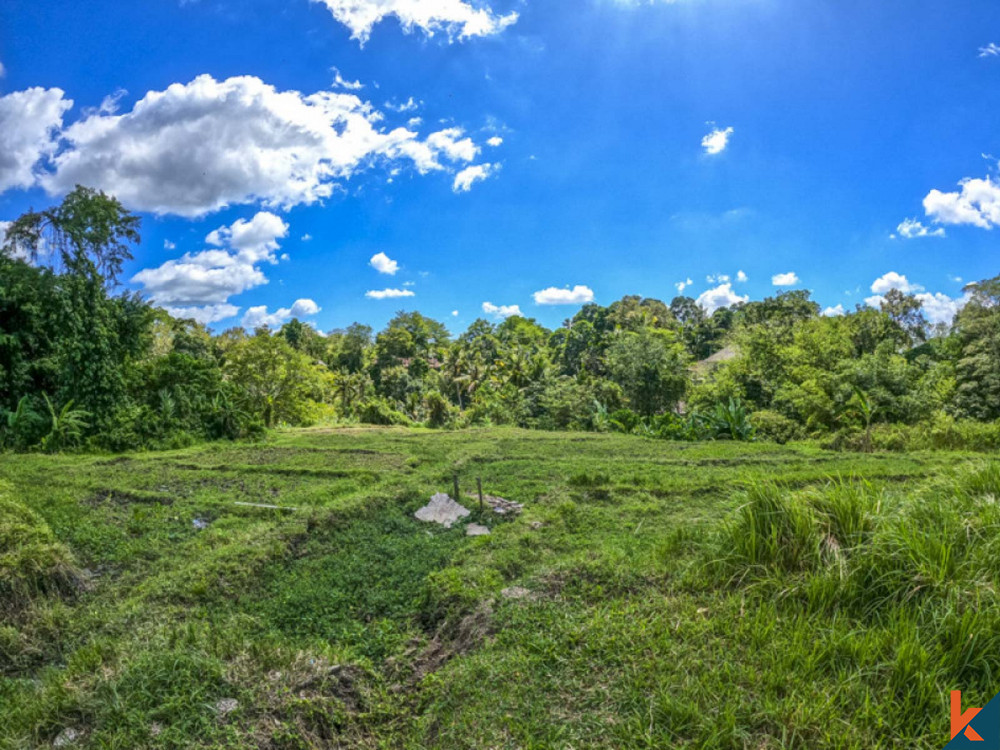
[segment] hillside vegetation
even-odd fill
[[[520,315],[492,321],[479,319],[458,335],[417,311],[399,311],[379,333],[360,323],[323,334],[295,318],[276,330],[231,328],[215,335],[193,319],[198,308],[163,310],[122,289],[122,272],[139,240],[139,220],[112,197],[80,187],[53,208],[23,215],[8,227],[0,254],[0,449],[31,450],[179,448],[203,441],[257,436],[271,427],[339,423],[456,427],[510,425],[527,428],[631,433],[677,441],[716,439],[822,440],[828,447],[860,451],[940,448],[991,451],[1000,447],[1000,276],[966,286],[966,302],[952,320],[929,324],[918,297],[893,289],[844,315],[827,318],[804,289],[708,311],[683,295],[668,302],[629,295],[606,306],[586,304],[554,331]]]
[[[111,456],[2,455],[0,513],[0,747],[465,748],[473,747],[938,748],[948,739],[947,691],[960,687],[968,705],[983,705],[998,689],[1000,610],[996,603],[1000,463],[958,453],[843,454],[804,444],[651,441],[628,435],[542,432],[507,428],[441,431],[397,427],[279,431],[257,444],[221,443],[153,454]],[[489,536],[467,537],[464,522],[448,529],[412,518],[435,492],[449,492],[456,471],[470,521],[491,527]],[[478,510],[476,476],[487,493],[525,504],[516,517]]]

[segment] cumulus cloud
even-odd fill
[[[482,303],[482,308],[483,312],[498,319],[505,319],[512,316],[521,316],[522,313],[518,305],[496,305],[487,301]],[[453,311],[453,315],[457,315],[457,311]]]
[[[442,32],[451,40],[494,35],[517,21],[518,15],[515,11],[504,15],[495,14],[489,7],[476,7],[462,0],[312,0],[325,4],[336,20],[346,26],[351,32],[351,37],[363,45],[369,38],[373,27],[388,16],[395,16],[405,32],[409,33],[418,28],[429,37]]]
[[[229,304],[182,307],[170,306],[165,308],[173,317],[185,319],[190,318],[205,325],[233,317],[238,314],[240,307]]]
[[[724,129],[716,128],[702,138],[701,144],[706,154],[711,155],[716,155],[723,152],[727,147],[731,136],[734,132],[734,127],[728,127]]]
[[[0,192],[13,188],[29,188],[35,185],[37,180],[35,166],[40,160],[53,154],[58,146],[58,132],[61,128],[65,111],[71,107],[74,102],[64,98],[64,92],[58,88],[48,89],[36,87],[0,96]]]
[[[287,236],[289,226],[282,218],[270,212],[264,211],[257,213],[249,222],[241,218],[229,226],[223,226],[211,232],[206,238],[207,243],[216,246],[228,246],[239,252],[242,260],[251,264],[266,260],[272,264],[276,262],[274,252],[280,247],[278,240]]]
[[[909,282],[906,276],[893,271],[890,271],[875,280],[870,287],[872,292],[876,294],[884,294],[893,288],[907,294],[916,292],[923,291],[923,286]]]
[[[379,164],[394,170],[411,163],[419,172],[453,171],[474,158],[480,149],[457,128],[448,128],[421,139],[419,134],[402,126],[389,130],[380,125],[385,116],[353,93],[326,91],[305,95],[297,91],[280,91],[252,75],[217,81],[206,73],[187,84],[175,83],[163,91],[150,91],[125,114],[94,113],[62,130],[66,147],[52,159],[52,169],[38,178],[50,194],[64,193],[78,183],[93,186],[114,194],[132,209],[194,217],[235,204],[261,203],[267,207],[287,208],[324,200],[358,172]],[[34,144],[20,161],[36,160],[52,146],[41,136],[47,129],[37,125]],[[50,95],[48,123],[59,124],[61,91]],[[0,125],[0,144],[11,137],[9,128]],[[10,148],[0,148],[0,166]]]
[[[924,291],[924,287],[919,284],[910,282],[905,275],[894,272],[888,272],[874,281],[871,286],[872,296],[865,298],[866,305],[877,308],[885,301],[885,294],[894,289],[904,293],[913,295],[915,299],[921,303],[921,309],[925,318],[931,323],[950,323],[959,310],[968,302],[968,296],[957,297],[953,298],[941,293],[932,293]]]
[[[287,235],[288,225],[279,217],[267,211],[258,213],[249,221],[242,219],[212,231],[206,236],[206,243],[215,247],[196,252],[185,253],[181,258],[167,261],[158,267],[143,269],[131,277],[154,302],[181,317],[193,317],[203,322],[213,322],[236,314],[239,309],[229,303],[229,298],[250,289],[267,283],[267,277],[259,267],[261,262],[276,263],[275,251],[279,248],[278,240]]]
[[[772,284],[775,286],[791,286],[799,283],[800,279],[795,272],[788,272],[772,275]]]
[[[701,307],[709,314],[720,308],[748,302],[749,296],[742,296],[735,293],[732,289],[731,283],[727,282],[704,292],[696,299],[696,303]]]
[[[692,278],[687,278],[686,280],[674,283],[678,293],[683,293],[685,289],[693,284]]]
[[[498,164],[485,163],[467,167],[456,174],[453,183],[453,191],[457,193],[470,191],[473,184],[479,181],[483,181],[500,168]]]
[[[894,239],[897,236],[906,239],[911,239],[927,237],[943,237],[947,235],[943,227],[939,227],[933,229],[922,224],[919,220],[907,218],[897,226],[896,234],[892,235]]]
[[[972,225],[989,230],[1000,223],[1000,185],[988,177],[984,179],[967,178],[959,183],[960,191],[946,193],[935,189],[926,196],[923,203],[927,216],[940,223],[955,225]]]
[[[736,282],[744,283],[748,281],[748,275],[742,270],[738,270],[736,277]]]
[[[249,308],[243,317],[241,323],[243,327],[252,330],[260,327],[277,328],[294,318],[308,317],[316,314],[322,309],[311,299],[304,298],[296,300],[290,308],[280,308],[273,313],[268,313],[266,306],[256,306]]]
[[[992,42],[979,49],[979,58],[996,57],[1000,56],[1000,45],[994,42]]]
[[[534,302],[539,305],[580,305],[594,301],[594,293],[589,287],[582,285],[576,285],[572,289],[551,287],[533,293]]]
[[[379,252],[370,258],[369,265],[381,274],[394,275],[398,270],[398,262],[389,258],[384,252]]]
[[[459,315],[459,311],[456,309],[457,310],[452,310],[451,313],[452,316],[456,317]]]
[[[493,136],[486,141],[487,145],[493,147],[497,147],[503,144],[503,138],[499,136]]]
[[[827,317],[837,317],[845,315],[845,310],[843,304],[838,304],[835,306],[831,306],[824,309],[821,314]]]
[[[411,297],[415,296],[415,293],[409,289],[388,288],[381,290],[370,290],[365,293],[366,297],[379,300],[396,298]]]
[[[731,280],[729,275],[719,273],[721,274],[711,274],[706,276],[706,282],[710,284],[720,284],[730,282]]]

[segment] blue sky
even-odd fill
[[[418,309],[459,331],[476,318],[520,312],[554,327],[590,298],[605,305],[627,293],[671,300],[678,284],[708,307],[741,297],[761,298],[784,288],[808,288],[825,308],[850,308],[894,287],[921,294],[930,317],[945,319],[962,303],[962,283],[998,274],[995,226],[1000,222],[1000,46],[1000,4],[994,1],[887,3],[853,0],[721,0],[540,2],[536,0],[153,0],[143,3],[5,0],[0,18],[0,221],[51,202],[77,182],[111,191],[144,217],[144,240],[126,274],[131,284],[164,306],[209,321],[215,329],[302,316],[324,331],[360,321],[379,327],[399,309]]]

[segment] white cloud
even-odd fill
[[[395,16],[406,33],[411,33],[415,29],[421,29],[428,37],[443,31],[450,40],[494,35],[518,20],[518,14],[514,12],[504,15],[496,15],[489,7],[478,8],[462,0],[312,0],[326,5],[336,20],[350,29],[352,39],[358,40],[362,45],[367,41],[374,26],[388,16]]]
[[[493,136],[486,141],[487,145],[494,147],[499,147],[503,142],[503,138],[499,136]]]
[[[422,101],[418,101],[411,95],[406,102],[399,104],[389,101],[385,102],[385,107],[391,111],[399,113],[411,112],[417,110],[423,103]]]
[[[476,165],[467,167],[456,174],[453,183],[453,191],[457,193],[462,192],[469,192],[473,184],[479,181],[485,180],[499,169],[499,164],[483,163],[485,164]]]
[[[287,235],[288,225],[280,217],[268,212],[259,212],[249,221],[241,219],[210,232],[205,242],[216,247],[193,253],[185,253],[181,258],[167,261],[158,267],[144,269],[135,274],[131,280],[143,286],[142,290],[155,303],[182,317],[194,317],[205,323],[235,315],[238,309],[228,303],[230,297],[266,283],[268,278],[258,266],[261,262],[276,263],[275,251],[279,248],[278,239]]]
[[[687,278],[686,280],[675,283],[675,286],[678,292],[679,293],[683,293],[685,289],[693,284],[692,278]]]
[[[431,171],[454,171],[442,158],[454,164],[472,160],[479,147],[453,127],[421,139],[417,133],[402,126],[388,131],[380,126],[383,115],[353,93],[326,91],[305,95],[297,91],[280,91],[253,76],[242,76],[219,81],[203,74],[187,84],[173,84],[164,91],[150,91],[126,114],[92,114],[61,131],[68,147],[53,158],[53,169],[38,178],[50,194],[60,194],[81,183],[111,192],[132,209],[194,217],[231,205],[255,203],[284,208],[322,201],[358,173],[378,164],[393,168],[411,162],[422,175]],[[42,145],[35,144],[23,160],[36,159],[50,146],[38,134]],[[62,104],[56,96],[48,122],[58,125]],[[9,129],[0,125],[0,144],[9,137]],[[0,148],[1,166],[8,150]]]
[[[379,252],[370,258],[369,265],[381,274],[394,275],[398,270],[398,262],[389,258],[384,252]]]
[[[926,196],[923,203],[927,216],[940,223],[958,225],[966,224],[988,229],[1000,224],[1000,184],[994,182],[988,177],[984,179],[968,178],[960,182],[960,191],[945,193],[935,189]]]
[[[415,293],[409,289],[404,289],[388,288],[381,290],[370,290],[365,293],[366,297],[380,300],[415,296]]]
[[[266,306],[256,306],[249,308],[242,318],[241,324],[244,328],[253,329],[264,326],[270,328],[278,328],[293,318],[300,318],[307,317],[317,314],[321,309],[312,299],[297,299],[290,308],[280,308],[273,313],[268,314]]]
[[[775,286],[791,286],[799,283],[800,279],[795,272],[788,272],[772,275],[772,284]]]
[[[457,317],[459,313],[459,311],[458,310],[453,310],[451,313],[451,315]]]
[[[921,303],[921,310],[925,318],[932,324],[943,323],[951,323],[955,315],[968,301],[967,296],[953,298],[941,293],[920,292],[913,295],[915,299]],[[885,301],[885,295],[877,294],[865,298],[865,303],[874,308],[880,308]]]
[[[308,242],[312,240],[313,238],[311,234],[307,233],[305,233],[300,238],[302,242]]]
[[[744,303],[749,301],[749,296],[742,296],[738,295],[732,290],[731,283],[727,282],[704,292],[696,299],[696,303],[704,309],[709,314],[722,307],[727,307],[735,304]]]
[[[551,287],[535,292],[533,296],[535,304],[542,305],[579,305],[594,301],[594,293],[589,287],[582,285],[575,285],[572,289]]]
[[[838,304],[835,306],[827,307],[822,311],[821,315],[828,317],[837,317],[842,316],[846,313],[843,304]]]
[[[992,42],[979,49],[979,58],[996,57],[1000,56],[1000,45],[994,42]]]
[[[242,260],[251,264],[266,260],[272,264],[277,262],[274,253],[279,247],[278,240],[287,236],[289,225],[278,216],[270,212],[264,211],[258,213],[248,222],[243,219],[239,219],[228,227],[224,226],[212,231],[206,238],[207,243],[216,246],[228,246],[238,251]]]
[[[930,323],[951,323],[954,317],[968,301],[967,297],[952,298],[942,293],[919,293],[914,296],[921,302],[923,314]]]
[[[885,301],[885,294],[890,290],[895,289],[906,294],[912,294],[921,304],[922,311],[927,320],[932,323],[950,323],[956,314],[968,301],[967,296],[953,298],[941,293],[930,293],[925,291],[922,285],[910,282],[905,275],[894,272],[888,272],[874,281],[871,286],[872,296],[865,298],[866,305],[877,308]]]
[[[727,283],[731,281],[730,275],[719,273],[721,274],[713,274],[706,276],[706,282],[710,284],[718,284]]]
[[[946,236],[944,228],[940,227],[932,229],[923,225],[919,220],[907,218],[899,224],[896,231],[898,236],[904,239],[912,239],[926,237],[942,237]]]
[[[177,318],[191,318],[205,325],[232,317],[239,313],[240,308],[230,304],[185,307],[166,306],[165,309],[173,316]]]
[[[748,281],[748,275],[742,270],[738,270],[736,277],[736,282],[744,283]]]
[[[703,137],[701,144],[706,154],[711,155],[716,155],[722,152],[727,148],[730,137],[734,132],[734,127],[728,127],[724,129],[716,128],[711,132]]]
[[[35,185],[38,179],[34,168],[39,160],[54,153],[58,143],[58,132],[62,125],[64,112],[73,105],[72,100],[64,99],[64,92],[57,88],[47,89],[37,87],[0,96],[0,193],[11,188],[29,188]]]
[[[880,295],[885,293],[892,289],[896,289],[906,294],[923,291],[924,287],[918,284],[914,284],[909,281],[906,276],[893,271],[890,271],[875,280],[870,287],[872,292]]]
[[[170,251],[176,249],[176,244],[168,239],[165,239],[163,245],[165,250]]]
[[[356,91],[363,89],[364,85],[358,80],[350,81],[344,78],[337,67],[332,67],[330,72],[334,73],[334,78],[333,87],[340,88],[347,90]]]
[[[518,305],[495,305],[488,301],[482,303],[482,308],[483,312],[496,318],[501,319],[505,319],[512,316],[522,316],[522,313]],[[457,315],[457,311],[453,311],[453,315]]]
[[[3,78],[6,74],[6,70],[3,64],[1,62],[0,65],[0,78]]]

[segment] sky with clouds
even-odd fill
[[[878,3],[862,0],[589,0],[570,3],[506,0],[166,0],[144,3],[5,0],[0,16],[0,228],[28,208],[47,205],[78,184],[105,189],[143,216],[143,242],[127,271],[128,285],[175,313],[195,317],[216,327],[272,325],[299,317],[326,331],[358,321],[380,327],[399,309],[418,309],[459,330],[479,316],[495,320],[522,313],[553,327],[590,301],[607,304],[626,294],[693,297],[706,309],[805,287],[830,315],[880,301],[891,288],[918,295],[931,320],[947,320],[962,303],[964,283],[1000,273],[1000,4],[995,1]]]

